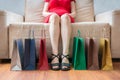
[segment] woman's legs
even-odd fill
[[[58,45],[60,33],[60,26],[59,28],[60,17],[56,14],[52,14],[50,17],[49,21],[50,25],[50,28],[49,29],[51,42],[52,47],[52,51],[54,55],[58,55]],[[59,63],[59,61],[57,57],[55,57],[52,61],[51,63]],[[53,68],[58,68],[58,66],[54,66]]]
[[[71,21],[69,15],[65,14],[61,16],[61,33],[63,46],[63,55],[68,55],[69,51],[69,47],[71,34],[71,29],[72,31],[71,26]],[[69,60],[67,58],[63,58],[62,63],[69,63]],[[66,68],[66,66],[62,66],[65,68]]]

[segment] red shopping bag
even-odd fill
[[[46,39],[43,37],[44,38],[40,39],[40,51],[39,56],[38,69],[41,70],[48,70],[49,68],[48,60],[47,56],[46,47]],[[43,34],[46,34],[44,32],[43,30]]]

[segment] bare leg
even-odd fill
[[[69,47],[71,34],[71,24],[70,17],[66,14],[65,14],[61,16],[61,33],[63,45],[63,55],[68,55],[69,51]],[[62,63],[69,63],[69,60],[67,58],[63,58]],[[63,67],[65,67],[64,65]]]
[[[58,43],[60,34],[60,30],[59,23],[60,19],[58,15],[56,14],[52,14],[54,15],[51,15],[49,20],[50,26],[49,30],[50,34],[51,43],[52,47],[52,50],[53,54],[58,55]],[[59,63],[59,61],[57,57],[53,59],[51,63]],[[59,66],[55,66],[52,68],[56,68]]]

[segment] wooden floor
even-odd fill
[[[52,70],[46,71],[41,71],[37,70],[33,71],[10,71],[10,65],[9,63],[5,64],[0,64],[0,80],[120,80],[120,62],[115,62],[114,65],[114,70],[112,71],[103,71],[99,70],[95,71],[86,70],[82,71],[73,70],[67,71],[50,71]]]

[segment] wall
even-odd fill
[[[24,15],[24,1],[26,0],[0,0],[0,10],[6,10],[14,12],[19,14]]]
[[[25,3],[24,5],[25,0],[0,0],[0,9],[4,10],[8,10],[13,12],[17,12],[16,13],[24,15],[24,7]],[[120,9],[120,0],[94,0],[95,11],[95,15],[96,14],[110,10],[116,9]]]
[[[95,7],[95,12],[96,14],[107,11],[115,9],[120,9],[120,0],[94,0],[94,7],[95,5],[94,9]]]

